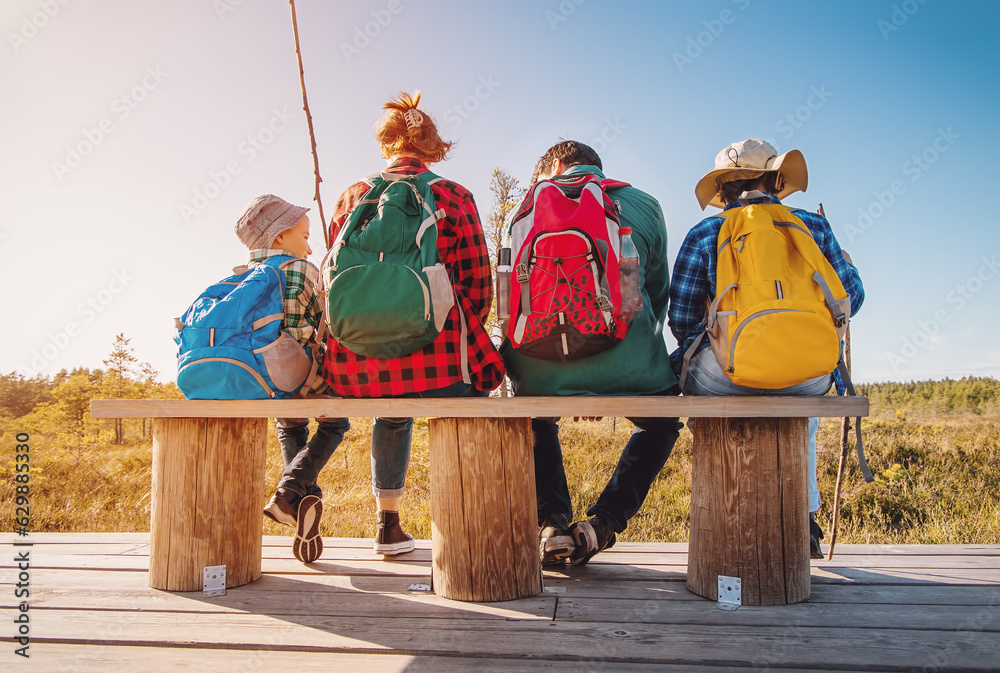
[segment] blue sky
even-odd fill
[[[855,378],[861,381],[1000,375],[1000,317],[1000,237],[988,201],[1000,144],[997,127],[1000,5],[992,2],[888,1],[804,2],[752,0],[681,2],[374,0],[297,0],[306,77],[319,147],[324,205],[328,213],[342,188],[384,165],[371,134],[382,103],[401,90],[422,89],[424,105],[456,148],[435,170],[471,188],[485,218],[490,208],[489,173],[498,166],[526,181],[539,154],[562,137],[582,140],[599,149],[607,174],[648,191],[660,201],[667,218],[671,263],[687,230],[704,216],[693,189],[726,144],[750,137],[769,138],[780,150],[801,149],[809,165],[810,189],[785,201],[812,210],[822,201],[838,237],[861,271],[868,298],[851,325]],[[6,0],[0,9],[0,78],[7,92],[0,134],[0,272],[6,328],[0,370],[51,375],[63,367],[100,366],[118,332],[130,337],[137,356],[169,379],[174,373],[172,321],[201,290],[246,258],[231,226],[250,198],[268,191],[313,207],[312,159],[300,95],[288,3],[278,0]],[[314,216],[314,262],[323,254]]]

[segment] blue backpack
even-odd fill
[[[280,328],[284,315],[285,274],[281,266],[296,258],[289,256],[275,256],[250,269],[236,268],[237,273],[207,288],[175,322],[177,329],[174,340],[178,345],[178,364],[177,385],[187,399],[281,399],[294,397],[312,375],[312,352]]]

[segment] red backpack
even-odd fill
[[[599,179],[593,175],[581,174],[538,181],[529,190],[504,233],[504,246],[501,250],[498,271],[498,312],[511,345],[527,356],[549,360],[570,360],[586,357],[607,349],[624,338],[628,324],[619,317],[621,302],[619,282],[619,205],[609,197],[607,190],[630,186],[623,182]]]

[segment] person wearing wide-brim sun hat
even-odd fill
[[[676,258],[670,283],[669,326],[680,347],[671,353],[671,366],[681,379],[682,392],[686,395],[823,395],[835,381],[839,388],[842,384],[833,372],[787,388],[762,390],[735,385],[721,369],[706,338],[695,344],[703,332],[708,301],[717,297],[716,277],[717,243],[723,223],[734,209],[745,205],[763,203],[782,204],[780,199],[808,188],[808,173],[804,157],[798,149],[781,154],[768,142],[756,138],[726,145],[716,156],[714,168],[698,181],[694,192],[702,210],[711,204],[723,212],[703,219],[688,232]],[[858,270],[836,240],[829,223],[823,215],[792,207],[789,212],[807,226],[819,248],[836,272],[849,296],[852,316],[862,306],[865,294]],[[810,418],[809,461],[810,465],[809,508],[812,557],[823,557],[818,541],[823,535],[812,515],[821,505],[816,480],[816,434],[818,419]]]
[[[780,199],[798,191],[806,192],[808,184],[808,173],[804,157],[800,151],[794,149],[779,155],[771,144],[763,140],[749,139],[730,145],[718,153],[715,162],[715,169],[706,174],[698,183],[695,189],[696,196],[702,209],[709,205],[724,209],[726,205],[720,185],[754,179],[769,174],[778,181],[772,193]]]

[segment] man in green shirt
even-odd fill
[[[677,381],[669,362],[669,355],[663,333],[666,318],[669,284],[666,226],[660,206],[653,197],[629,185],[610,191],[610,198],[620,206],[620,226],[630,226],[642,270],[643,309],[629,324],[625,339],[608,349],[578,360],[543,360],[524,355],[506,339],[501,349],[516,395],[654,395],[677,394]],[[653,481],[668,458],[682,426],[677,418],[630,418],[634,430],[601,496],[587,512],[589,519],[571,524],[573,514],[558,435],[558,418],[532,418],[541,559],[544,564],[585,563],[597,553],[610,547],[642,504]],[[604,180],[601,159],[593,149],[576,141],[563,141],[549,149],[539,160],[532,181],[563,175],[590,174]]]

